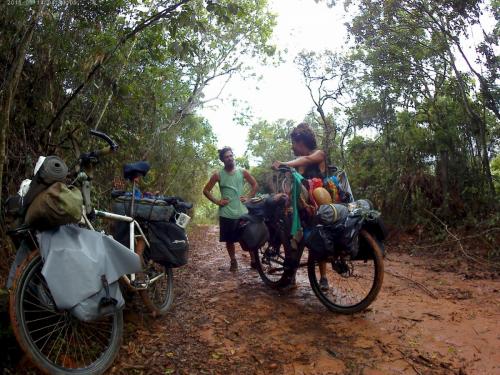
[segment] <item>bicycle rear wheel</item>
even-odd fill
[[[311,287],[318,298],[328,309],[335,312],[345,314],[352,314],[363,310],[369,306],[376,298],[381,288],[383,281],[384,269],[382,252],[378,243],[367,231],[361,229],[359,238],[360,245],[367,249],[368,256],[364,259],[353,259],[349,256],[338,256],[327,260],[327,267],[326,276],[329,286],[329,290],[322,290],[319,284],[320,276],[319,266],[320,262],[309,252],[308,265],[308,275]]]
[[[148,309],[152,312],[154,316],[160,316],[165,314],[170,308],[172,304],[174,295],[174,290],[173,273],[172,268],[164,266],[150,260],[144,274],[148,277],[149,284],[146,289],[140,290],[140,295]]]
[[[101,374],[112,364],[119,350],[123,331],[123,316],[121,310],[110,316],[91,322],[82,322],[75,318],[67,311],[59,311],[56,307],[45,280],[41,272],[44,263],[38,251],[34,251],[18,269],[10,296],[10,314],[13,330],[21,347],[39,369],[49,374]]]

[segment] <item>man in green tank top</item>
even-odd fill
[[[247,213],[247,209],[243,203],[248,199],[253,197],[258,189],[258,185],[254,177],[251,176],[249,172],[244,169],[235,167],[234,156],[231,147],[225,147],[219,151],[219,158],[224,164],[224,168],[213,173],[203,190],[204,195],[212,202],[219,206],[220,242],[225,242],[227,251],[230,258],[230,271],[236,271],[238,266],[235,256],[235,242],[238,242],[238,235],[237,230],[239,219],[242,215]],[[216,183],[219,183],[221,199],[215,198],[211,192]],[[251,186],[251,190],[248,196],[243,196],[243,189],[245,181]],[[255,263],[252,258],[251,264],[252,268],[255,268]],[[250,251],[251,258],[254,254]]]

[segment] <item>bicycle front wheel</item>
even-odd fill
[[[279,242],[273,244],[269,241],[255,251],[255,257],[257,270],[263,282],[267,285],[274,288],[280,288],[286,285],[290,281],[285,270],[285,250],[283,245]]]
[[[123,331],[123,317],[121,309],[112,315],[90,322],[79,321],[67,311],[61,311],[57,309],[42,273],[43,261],[38,251],[34,251],[18,269],[10,296],[10,314],[13,330],[20,345],[36,366],[45,373],[62,375],[73,374],[102,374],[113,362],[119,350]]]
[[[150,260],[145,273],[148,280],[148,284],[146,289],[140,290],[140,295],[148,309],[151,311],[154,316],[160,316],[165,314],[170,308],[172,304],[174,295],[174,285],[172,268],[164,266]]]
[[[375,300],[381,288],[383,281],[384,270],[382,250],[376,240],[365,230],[361,230],[359,237],[360,245],[367,250],[365,259],[352,259],[348,256],[339,256],[320,262],[309,251],[308,266],[308,275],[311,287],[318,298],[329,310],[344,314],[352,314],[364,310]],[[326,275],[321,275],[320,268],[320,263],[326,263]],[[322,276],[327,278],[328,288],[319,284]]]

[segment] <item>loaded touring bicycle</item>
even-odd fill
[[[330,310],[338,313],[351,314],[361,311],[367,307],[376,299],[383,282],[384,267],[383,262],[385,230],[380,217],[380,213],[374,210],[370,202],[366,200],[353,201],[350,189],[344,188],[344,200],[338,204],[319,205],[307,219],[306,208],[300,202],[310,201],[311,195],[302,186],[300,178],[294,169],[286,166],[281,166],[275,176],[275,193],[264,198],[256,199],[248,205],[250,218],[244,218],[244,224],[248,229],[241,235],[260,239],[253,242],[257,269],[263,282],[268,286],[279,289],[287,288],[295,282],[295,275],[299,267],[306,267],[310,285],[318,299]],[[329,285],[328,289],[322,288],[320,281],[321,277],[327,278]],[[335,175],[346,179],[345,172],[335,170]],[[305,249],[308,255],[306,262],[300,261]],[[294,226],[302,228],[294,232]],[[325,267],[322,273],[320,267]]]
[[[101,374],[112,364],[120,348],[123,332],[123,309],[124,301],[119,283],[140,294],[145,304],[155,316],[164,314],[171,306],[173,295],[172,267],[183,265],[187,260],[188,241],[184,231],[190,217],[185,213],[192,205],[176,197],[163,197],[152,209],[155,215],[162,214],[161,220],[145,220],[135,215],[134,208],[144,204],[141,199],[132,200],[131,210],[124,214],[93,209],[91,198],[91,184],[94,169],[102,157],[116,150],[117,144],[103,132],[91,131],[92,135],[103,140],[109,145],[103,149],[80,154],[70,185],[66,185],[68,169],[62,160],[56,157],[47,157],[33,178],[28,191],[18,205],[20,209],[10,209],[23,224],[8,232],[17,248],[16,259],[9,275],[10,315],[14,333],[21,347],[37,367],[48,374]],[[127,235],[126,247],[102,232],[94,230],[92,221],[96,216],[125,224]],[[159,238],[146,226],[155,223],[169,228],[169,233]],[[138,176],[147,173],[129,164],[135,182]],[[165,246],[164,241],[169,241],[170,247]]]

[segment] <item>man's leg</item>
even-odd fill
[[[319,282],[321,290],[325,291],[329,289],[328,280],[326,276],[327,262],[324,261],[319,263],[320,277],[320,282]]]
[[[255,257],[255,252],[251,250],[244,245],[244,243],[240,242],[240,246],[242,247],[242,250],[248,252],[250,255],[251,262],[250,264],[251,268],[256,269],[257,267],[257,263]]]
[[[234,232],[235,228],[235,221],[224,217],[219,217],[219,223],[220,231],[219,242],[226,242],[226,249],[230,258],[230,271],[236,271],[238,266],[237,267],[237,262],[235,256]]]
[[[228,254],[230,258],[230,271],[236,271],[238,267],[237,261],[235,255],[235,246],[234,242],[226,242],[226,247]]]

